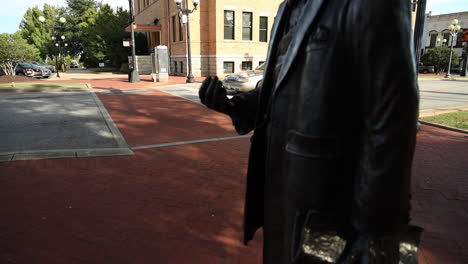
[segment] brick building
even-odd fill
[[[189,17],[193,76],[199,76],[216,75],[221,76],[225,74],[254,68],[266,60],[269,36],[278,7],[282,0],[201,0],[197,8]],[[174,0],[134,0],[135,19],[137,32],[145,32],[149,46],[149,53],[156,45],[167,45],[170,58],[170,75],[187,75],[187,42],[186,25],[181,25],[176,5]],[[194,8],[192,0],[183,0],[183,7]]]

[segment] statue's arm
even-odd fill
[[[223,88],[222,83],[218,78],[210,76],[206,78],[200,88],[199,93],[200,101],[209,108],[230,116],[237,132],[242,135],[248,133],[254,129],[260,87],[258,86],[253,90],[249,92],[234,96],[231,100],[226,95],[226,90]]]
[[[246,134],[253,130],[255,126],[255,120],[257,112],[260,87],[258,85],[254,90],[238,95],[234,96],[231,100],[235,108],[231,116],[233,124],[235,127],[237,132],[242,135]]]
[[[359,172],[354,184],[353,225],[358,232],[375,236],[392,236],[405,228],[409,220],[410,181],[412,161],[415,146],[416,128],[419,101],[411,33],[411,22],[410,5],[407,0],[356,0],[350,6],[350,24],[348,32],[352,34],[352,50],[355,63],[353,67],[359,92],[362,117],[362,131]]]

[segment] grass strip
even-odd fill
[[[468,130],[468,111],[458,111],[456,112],[447,113],[431,116],[419,118],[424,121],[425,121],[439,124],[452,127]]]

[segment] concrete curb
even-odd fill
[[[466,130],[458,128],[447,126],[435,123],[424,121],[419,120],[420,123],[422,124],[436,127],[448,130],[461,133],[468,134],[468,130]]]
[[[128,146],[123,136],[117,126],[113,121],[110,115],[105,107],[101,101],[93,90],[91,84],[87,84],[87,86],[91,89],[91,93],[95,102],[99,109],[101,114],[103,117],[105,121],[108,128],[112,134],[114,138],[115,141],[117,142],[118,148],[127,148],[128,150]]]
[[[155,89],[162,88],[167,88],[190,87],[200,87],[202,83],[194,82],[196,83],[183,83],[179,84],[161,85],[157,85],[151,88],[157,88]]]
[[[0,162],[7,162],[25,160],[37,160],[48,159],[71,158],[96,157],[113,156],[134,155],[134,152],[128,148],[102,148],[98,149],[81,149],[47,150],[27,151],[0,153]]]

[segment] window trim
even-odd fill
[[[253,69],[253,62],[251,61],[242,61],[241,64],[241,70],[244,71],[248,71]],[[248,67],[244,68],[244,65],[248,65],[251,67]]]
[[[243,11],[242,14],[242,40],[245,41],[252,41],[253,39],[253,12]],[[245,14],[249,14],[250,16],[250,26],[244,26],[244,16]],[[244,38],[244,33],[247,29],[248,30],[250,34],[249,33],[250,37],[247,39]]]
[[[233,61],[223,61],[223,74],[231,74],[235,72],[235,62]],[[226,64],[232,64],[232,72],[226,72]]]
[[[223,35],[224,40],[235,40],[235,11],[233,10],[224,10],[224,22],[223,20],[224,28],[224,37]],[[233,20],[232,25],[226,25],[226,14],[229,13],[227,12],[232,13]],[[227,27],[232,28],[232,38],[226,38],[226,29]]]
[[[442,41],[442,45],[444,45],[450,47],[451,39],[453,38],[450,32],[451,31],[445,30],[441,32],[442,38],[441,40],[445,39],[445,36],[448,36],[447,41],[448,42],[444,43]]]
[[[174,44],[177,40],[176,27],[176,15],[173,15],[171,19],[172,25],[172,41]]]
[[[437,32],[433,32],[428,36],[430,36],[429,39],[429,45],[431,48],[437,46],[437,39],[439,35],[439,33]]]
[[[268,43],[268,16],[259,16],[259,42],[264,43]],[[262,18],[266,19],[266,28],[261,29],[262,23]],[[265,41],[262,41],[262,37],[261,39],[262,33],[264,33],[265,37]]]
[[[179,36],[179,42],[183,42],[184,41],[183,30],[183,29],[180,17],[179,18],[179,24],[178,22],[179,26],[178,24],[179,34],[178,34]]]

